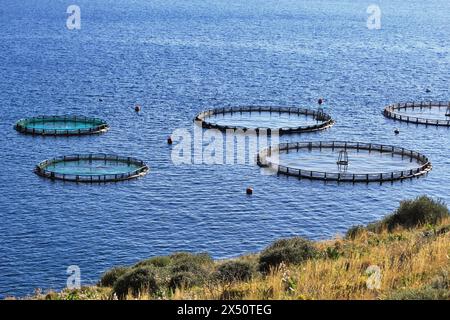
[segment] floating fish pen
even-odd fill
[[[413,102],[411,103],[399,103],[390,105],[385,108],[383,114],[388,118],[396,120],[419,125],[438,126],[450,127],[450,102]]]
[[[399,147],[377,144],[354,142],[342,142],[338,141],[320,142],[303,142],[283,143],[261,150],[257,156],[257,162],[259,166],[268,168],[284,175],[297,177],[302,179],[358,183],[384,182],[408,179],[424,175],[432,170],[432,164],[426,156],[414,151]]]
[[[148,173],[149,167],[142,161],[135,158],[104,154],[87,154],[83,155],[74,155],[59,157],[41,162],[35,167],[35,173],[40,176],[54,180],[59,180],[75,182],[93,183],[114,182],[122,181],[137,178],[143,176]]]
[[[263,131],[269,133],[276,131],[280,134],[310,132],[322,130],[329,128],[335,123],[331,116],[320,109],[316,110],[305,109],[294,107],[256,106],[244,106],[242,107],[228,107],[208,110],[200,113],[195,117],[195,121],[199,121],[203,128],[212,129],[217,129],[222,131],[231,130],[254,130],[258,133]]]
[[[18,131],[25,134],[48,136],[76,136],[102,133],[106,132],[109,128],[108,124],[104,121],[100,119],[81,116],[39,116],[31,118],[19,120],[15,125],[14,128]]]

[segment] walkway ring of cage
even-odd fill
[[[227,107],[212,109],[200,112],[193,120],[201,122],[202,127],[208,129],[217,129],[221,131],[232,130],[241,130],[245,131],[250,130],[254,130],[258,133],[263,130],[270,134],[273,130],[278,130],[280,135],[282,134],[297,133],[310,132],[328,129],[333,126],[335,122],[329,114],[325,113],[322,109],[314,110],[304,108],[292,107],[268,106],[243,106],[239,107]],[[245,112],[249,113],[254,112],[260,112],[258,113],[266,112],[283,114],[292,114],[310,116],[320,122],[318,124],[293,127],[270,128],[264,127],[225,126],[213,123],[206,120],[206,118],[216,115],[223,114],[221,115],[237,113],[242,113]]]
[[[387,145],[358,142],[328,141],[319,141],[315,142],[301,142],[283,143],[269,147],[262,150],[257,154],[257,164],[261,167],[265,167],[273,169],[279,174],[297,177],[301,179],[329,181],[358,183],[385,182],[389,182],[413,178],[425,175],[432,170],[432,165],[429,159],[424,155],[418,152],[399,147]],[[363,150],[373,152],[389,153],[404,157],[408,157],[412,160],[417,160],[420,166],[410,169],[397,171],[373,173],[372,172],[362,173],[330,172],[305,170],[286,166],[267,160],[274,152],[288,152],[292,150],[298,151],[302,149],[311,150],[316,149],[320,150],[326,148],[336,150]]]
[[[43,161],[36,166],[34,172],[39,176],[53,180],[59,180],[84,183],[95,183],[116,182],[139,178],[147,174],[150,170],[147,164],[143,161],[135,158],[106,154],[78,154],[59,157]],[[125,164],[128,166],[134,166],[134,168],[126,172],[116,173],[94,174],[74,174],[57,172],[57,170],[52,170],[48,168],[57,164],[79,162],[81,161],[88,161],[91,163],[94,161],[115,162],[118,164]]]
[[[435,126],[450,127],[450,102],[408,102],[406,103],[398,103],[392,104],[386,107],[383,112],[384,116],[391,119],[419,125]],[[438,109],[438,108],[445,109],[445,115],[448,119],[436,119],[421,117],[416,117],[409,115],[401,114],[401,111],[415,110]]]
[[[46,136],[77,136],[104,133],[109,130],[109,125],[104,120],[96,118],[72,115],[66,115],[58,116],[40,116],[18,120],[14,127],[18,132],[26,134]],[[61,128],[57,128],[57,124],[63,125]]]

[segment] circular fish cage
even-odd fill
[[[20,120],[15,124],[14,128],[19,132],[26,134],[48,136],[78,136],[83,135],[98,134],[106,132],[109,128],[109,125],[104,121],[100,119],[81,116],[39,116],[37,117],[29,118]]]
[[[391,104],[384,109],[383,113],[386,117],[391,119],[419,125],[436,126],[450,127],[450,102],[413,102],[411,103],[403,103]]]
[[[357,142],[343,142],[337,141],[325,142],[320,141],[316,142],[303,142],[283,143],[261,150],[257,156],[257,164],[261,167],[266,167],[280,174],[297,177],[301,179],[356,183],[389,182],[422,176],[426,174],[432,170],[432,164],[426,156],[417,152],[394,146]]]
[[[115,182],[138,178],[148,173],[149,167],[141,160],[133,158],[114,155],[102,154],[86,154],[82,155],[74,155],[59,157],[44,161],[38,164],[35,168],[35,173],[40,176],[54,180],[59,180],[75,182],[94,183]]]
[[[242,107],[227,107],[208,110],[201,112],[195,117],[194,121],[199,121],[203,128],[211,129],[217,129],[223,131],[230,130],[255,130],[256,133],[263,131],[270,133],[277,130],[279,134],[310,132],[324,130],[334,125],[334,121],[331,116],[320,109],[316,110],[305,109],[294,107],[256,106],[244,106]]]

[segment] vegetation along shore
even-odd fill
[[[59,292],[38,292],[31,298],[36,299],[254,299],[450,299],[450,213],[444,202],[425,196],[401,202],[397,210],[380,221],[364,226],[355,226],[349,229],[345,236],[326,241],[314,242],[299,237],[277,240],[259,253],[242,256],[234,259],[215,261],[208,254],[176,253],[166,256],[156,256],[129,266],[114,267],[103,274],[97,285],[72,290],[66,289]]]

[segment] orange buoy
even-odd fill
[[[173,143],[172,138],[169,136],[167,139],[167,143],[170,145]]]
[[[141,106],[140,105],[136,105],[135,107],[135,111],[138,112],[142,111],[141,110]]]
[[[253,188],[251,187],[247,187],[246,192],[247,195],[252,195],[253,193]]]

